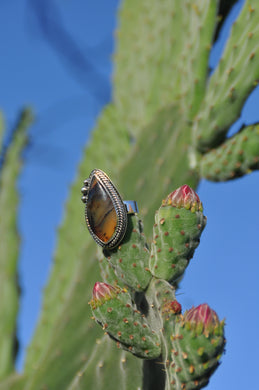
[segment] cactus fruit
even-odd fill
[[[198,245],[200,237],[206,223],[206,219],[202,212],[202,205],[197,194],[189,186],[185,185],[169,194],[155,215],[155,222],[153,230],[153,240],[151,246],[151,253],[149,267],[153,275],[171,282],[176,281],[183,273],[194,253],[194,251]]]
[[[177,280],[183,273],[199,242],[200,237],[206,223],[206,218],[203,214],[202,205],[198,196],[187,184],[169,194],[162,204],[155,216],[154,234],[150,253],[147,244],[140,233],[128,222],[126,235],[116,248],[111,250],[103,249],[104,257],[109,261],[120,280],[120,284],[125,283],[129,289],[101,282],[95,284],[93,290],[93,297],[90,303],[94,319],[100,324],[105,332],[120,346],[138,357],[145,359],[159,359],[165,370],[165,388],[169,390],[192,389],[199,389],[207,384],[210,377],[217,367],[225,346],[224,329],[224,322],[220,322],[216,313],[206,304],[190,309],[182,315],[180,303],[175,299],[175,284]],[[132,278],[132,270],[143,269],[143,263],[140,258],[149,259],[148,279],[144,277],[145,273],[136,271]],[[135,226],[139,224],[138,215],[130,216],[128,221],[135,220]],[[122,271],[121,264],[125,264],[123,277],[120,276]],[[131,249],[137,247],[137,252]],[[131,275],[127,279],[127,272]],[[136,265],[132,267],[133,260]]]

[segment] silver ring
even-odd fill
[[[94,240],[103,248],[110,249],[114,248],[120,244],[124,237],[127,229],[128,218],[127,214],[133,214],[138,213],[138,207],[136,201],[123,201],[117,189],[105,172],[95,168],[90,174],[89,178],[84,181],[84,185],[81,190],[83,195],[81,199],[86,206],[85,209],[85,219],[89,231]]]

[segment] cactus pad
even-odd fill
[[[161,343],[159,337],[150,327],[144,316],[136,308],[132,307],[130,295],[124,290],[110,286],[111,295],[107,295],[100,299],[93,298],[90,303],[95,320],[102,325],[104,330],[114,339],[116,340],[119,347],[121,346],[135,355],[147,359],[152,359],[158,357],[161,352]]]
[[[217,148],[212,150],[204,155],[201,159],[200,164],[201,176],[212,181],[224,181],[237,178],[251,172],[252,170],[259,169],[259,125],[255,125],[253,126],[249,126],[243,129],[238,133],[226,141],[220,146]]]
[[[196,211],[187,200],[187,209],[182,203],[177,207],[170,201],[164,202],[155,215],[155,222],[153,230],[153,239],[151,247],[151,252],[149,268],[154,276],[173,282],[177,280],[183,273],[193,255],[196,248],[199,244],[199,240],[202,232],[206,224],[206,217],[203,216],[201,204]]]

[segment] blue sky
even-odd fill
[[[8,0],[1,0],[0,5],[0,65],[0,106],[4,113],[7,127],[12,129],[19,111],[26,103],[33,107],[37,119],[30,132],[30,144],[24,154],[25,165],[19,181],[20,205],[18,221],[22,239],[21,254],[19,261],[19,272],[22,291],[20,312],[18,322],[18,333],[21,345],[17,366],[21,370],[25,348],[32,336],[40,308],[42,287],[46,284],[51,267],[51,259],[55,246],[56,230],[62,218],[63,207],[83,149],[102,106],[109,101],[111,92],[110,76],[112,71],[111,56],[113,48],[113,32],[116,25],[116,12],[119,0],[107,0],[46,1],[56,5],[61,19],[82,52],[73,50],[69,59],[56,49],[55,42],[46,40],[33,10],[32,3],[42,4],[45,1]],[[206,301],[216,310],[221,318],[226,317],[227,350],[220,368],[214,375],[207,389],[216,390],[253,388],[257,371],[259,343],[257,335],[259,315],[258,302],[259,249],[257,244],[259,227],[259,209],[257,204],[259,197],[259,174],[256,172],[246,177],[232,182],[215,184],[205,181],[201,182],[198,193],[203,202],[208,221],[199,246],[182,282],[178,298],[185,309]],[[259,92],[257,88],[247,101],[237,125],[259,121],[258,101]],[[210,64],[215,65],[232,21],[240,9],[241,1],[233,11],[224,29],[222,38],[213,51]],[[56,17],[54,12],[44,17]]]

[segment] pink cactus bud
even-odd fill
[[[204,303],[196,307],[194,307],[187,311],[184,315],[184,321],[185,323],[189,323],[192,328],[195,327],[202,327],[205,331],[207,330],[209,331],[216,328],[216,327],[220,325],[220,322],[217,313],[209,307],[209,305]]]
[[[105,301],[115,297],[116,293],[116,289],[112,286],[108,284],[101,282],[96,282],[93,289],[93,299],[97,301]]]
[[[163,204],[166,205],[170,205],[175,207],[182,208],[190,209],[193,210],[191,211],[202,210],[202,205],[200,200],[198,196],[194,190],[190,187],[187,185],[183,185],[168,195]]]

